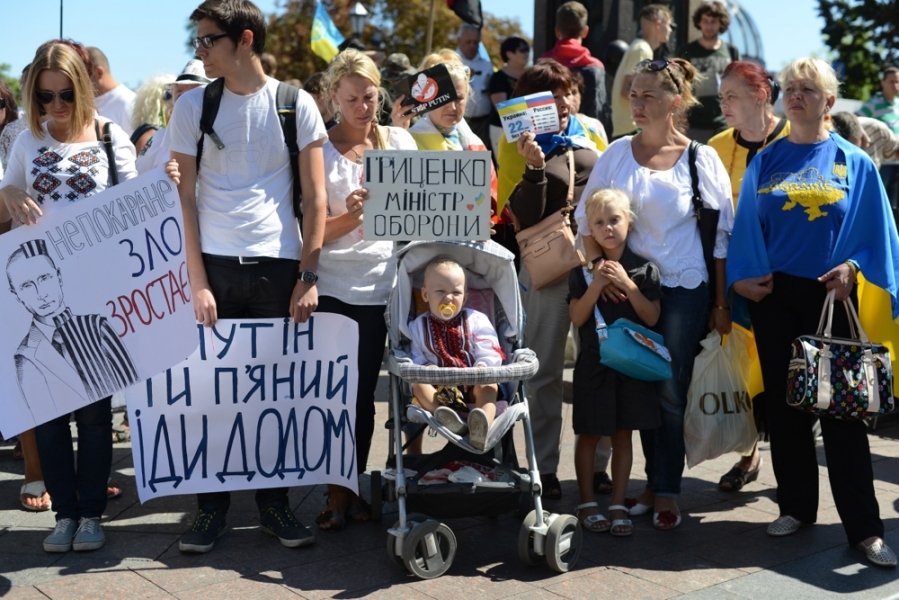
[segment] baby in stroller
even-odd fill
[[[504,358],[495,329],[486,315],[470,308],[463,308],[466,292],[465,272],[460,264],[448,257],[438,256],[429,262],[425,269],[421,297],[428,306],[428,311],[420,315],[410,326],[412,359],[415,364],[436,367],[493,367],[502,365]],[[467,386],[461,390],[455,386],[436,386],[426,383],[416,383],[412,385],[413,402],[433,414],[435,420],[455,434],[463,435],[468,431],[470,444],[477,449],[485,450],[489,430],[495,417],[498,387],[496,383]],[[458,412],[467,410],[469,398],[476,407],[469,412],[467,426]]]

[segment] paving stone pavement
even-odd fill
[[[818,523],[786,538],[774,539],[765,535],[765,526],[778,515],[767,444],[762,446],[764,465],[759,480],[735,495],[718,491],[717,480],[734,463],[735,456],[726,456],[686,471],[679,505],[685,517],[682,525],[672,532],[655,532],[648,517],[634,518],[635,534],[628,538],[585,533],[582,555],[574,571],[558,575],[545,566],[525,567],[517,556],[517,543],[520,521],[512,516],[447,520],[458,540],[457,558],[447,574],[435,580],[419,580],[393,564],[386,554],[386,530],[396,519],[396,504],[386,504],[382,523],[350,523],[339,533],[316,532],[315,546],[289,550],[258,530],[258,517],[251,492],[235,493],[228,518],[230,529],[207,555],[182,555],[177,548],[178,539],[190,527],[194,505],[193,497],[166,497],[140,505],[134,486],[130,444],[115,445],[113,474],[124,486],[124,496],[110,502],[104,517],[107,546],[91,553],[44,554],[41,543],[54,524],[52,513],[33,514],[19,509],[18,492],[24,466],[12,458],[11,446],[0,448],[0,596],[25,599],[128,598],[230,599],[379,598],[419,600],[471,598],[532,600],[549,598],[684,599],[863,599],[899,598],[899,572],[868,566],[862,554],[848,547],[835,509],[820,445],[820,502]],[[889,545],[899,550],[899,421],[887,421],[870,433],[877,493]],[[563,499],[545,504],[552,512],[573,513],[577,502],[569,403],[565,405],[565,422],[559,475],[563,483]],[[309,525],[325,506],[324,486],[291,489],[291,504],[300,520]],[[378,426],[368,470],[382,469],[387,452],[387,432]],[[631,489],[636,494],[644,484],[642,455],[636,434]],[[378,422],[386,421],[386,375],[379,386]],[[440,447],[436,440],[426,439],[426,451]],[[361,489],[367,496],[369,476],[364,475]],[[516,447],[525,448],[519,426]],[[609,496],[598,496],[603,512]]]

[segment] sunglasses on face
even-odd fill
[[[210,35],[195,38],[192,40],[192,44],[195,49],[198,49],[201,45],[207,49],[212,48],[215,42],[216,41],[222,38],[227,37],[228,33],[222,33],[224,34]]]
[[[642,61],[637,64],[637,68],[642,68],[647,67],[650,71],[655,72],[666,71],[668,75],[678,92],[680,94],[680,86],[672,73],[670,67],[670,62],[666,59],[661,58],[652,60],[647,59]]]
[[[75,93],[73,89],[67,89],[59,92],[55,92],[44,90],[40,90],[36,91],[35,96],[40,103],[46,105],[52,103],[57,96],[65,103],[70,104],[74,102],[75,98]]]

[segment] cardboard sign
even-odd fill
[[[402,106],[411,106],[412,114],[422,114],[435,109],[457,99],[457,92],[454,84],[445,65],[440,64],[400,80],[393,87],[395,98],[405,95]]]
[[[135,478],[141,503],[155,497],[207,492],[333,483],[357,490],[355,415],[356,411],[358,326],[353,320],[340,315],[317,312],[304,324],[284,319],[219,320],[213,328],[191,327],[191,334],[200,347],[189,359],[164,372],[126,391],[131,428]]]
[[[388,240],[401,241],[424,240],[487,240],[490,236],[491,184],[491,156],[489,151],[425,151],[369,150],[365,154],[365,186],[370,196],[365,205],[363,236],[366,240]]]
[[[160,168],[40,217],[36,225],[19,227],[0,237],[0,252],[8,283],[0,294],[0,356],[0,396],[5,400],[0,416],[0,432],[7,438],[108,396],[160,372],[189,356],[196,348],[195,320],[186,264],[181,205],[176,187]]]
[[[496,105],[507,140],[514,143],[525,132],[530,131],[538,135],[544,133],[558,133],[560,126],[557,108],[551,92],[540,92],[531,95],[509,99]]]

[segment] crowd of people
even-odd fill
[[[816,521],[819,483],[812,417],[784,403],[791,341],[815,332],[818,310],[828,293],[855,299],[858,274],[897,299],[899,248],[896,227],[899,133],[899,69],[885,68],[882,93],[864,106],[862,120],[830,116],[840,85],[827,62],[799,58],[775,77],[720,39],[731,21],[723,2],[704,2],[691,18],[701,37],[666,58],[673,16],[665,5],[650,4],[639,12],[640,31],[613,73],[582,44],[589,34],[586,8],[572,0],[557,9],[554,47],[529,68],[531,45],[517,36],[502,41],[500,70],[479,53],[480,29],[462,25],[456,50],[435,51],[414,68],[405,55],[377,56],[362,49],[344,48],[323,72],[309,76],[297,99],[295,120],[299,182],[295,181],[278,114],[276,60],[265,54],[266,18],[249,0],[206,0],[189,16],[196,26],[196,56],[179,75],[149,79],[135,95],[115,79],[103,52],[65,39],[43,43],[23,76],[20,100],[0,82],[0,231],[35,223],[46,214],[162,165],[178,188],[183,208],[186,256],[196,320],[208,328],[222,318],[288,317],[304,323],[316,310],[344,315],[359,324],[356,458],[358,473],[366,471],[375,423],[375,392],[387,334],[383,313],[397,276],[396,242],[365,240],[362,228],[369,192],[362,186],[363,158],[368,150],[493,150],[491,177],[494,239],[517,255],[515,233],[559,213],[572,217],[587,264],[539,290],[527,266],[520,264],[521,301],[527,316],[523,343],[537,354],[540,370],[525,384],[544,499],[562,498],[559,471],[565,347],[573,331],[577,350],[573,404],[579,520],[586,531],[631,536],[634,518],[648,513],[656,530],[671,531],[683,521],[678,504],[685,463],[684,417],[698,343],[711,330],[725,335],[738,325],[755,334],[764,387],[752,406],[762,439],[770,441],[780,516],[766,528],[770,536],[786,536]],[[121,487],[110,479],[113,436],[110,396],[75,411],[79,448],[75,461],[67,414],[18,435],[26,466],[20,501],[26,510],[54,510],[57,526],[43,542],[46,552],[99,549],[104,543],[101,515]],[[864,422],[821,418],[830,485],[848,542],[877,566],[896,566],[896,556],[884,542]],[[594,315],[598,309],[609,324],[624,317],[660,333],[670,354],[672,377],[651,384],[602,365]],[[422,324],[431,334],[453,318],[482,319],[461,304],[466,280],[458,264],[444,261],[428,267],[421,298],[431,307]],[[506,140],[495,104],[538,92],[551,92],[559,118],[559,131]],[[447,68],[457,99],[415,118],[399,98],[383,91],[389,83],[437,64]],[[289,548],[312,544],[315,537],[290,508],[286,487],[256,491],[261,528]],[[179,543],[182,552],[207,553],[226,530],[229,492],[198,494],[194,523]],[[475,408],[467,425],[425,386],[415,396],[448,427],[471,430],[482,445],[495,413],[496,387],[474,390]],[[370,501],[342,486],[328,485],[326,509],[315,519],[319,530],[334,531],[371,517]],[[212,124],[232,153],[247,151],[247,161],[231,161],[201,130],[205,88],[219,79],[222,98]],[[756,479],[762,466],[757,445],[720,479],[720,489],[736,492]],[[647,465],[645,488],[634,498],[627,498],[636,429]],[[41,161],[70,159],[91,154],[90,186],[81,170],[53,171],[54,187]],[[50,310],[35,315],[34,336],[55,338],[66,318]],[[16,262],[49,261],[46,278],[53,280],[52,261],[40,247],[24,249],[6,268],[13,289]],[[694,214],[696,195],[717,217],[707,248]],[[252,131],[278,141],[249,155]],[[608,518],[601,513],[594,495],[611,493]],[[837,312],[833,332],[848,335],[849,321]],[[457,364],[449,352],[427,358],[428,363]],[[301,191],[302,219],[294,213],[293,186]],[[489,352],[468,367],[502,360]],[[773,113],[782,96],[785,118]],[[62,359],[78,360],[60,344]]]

